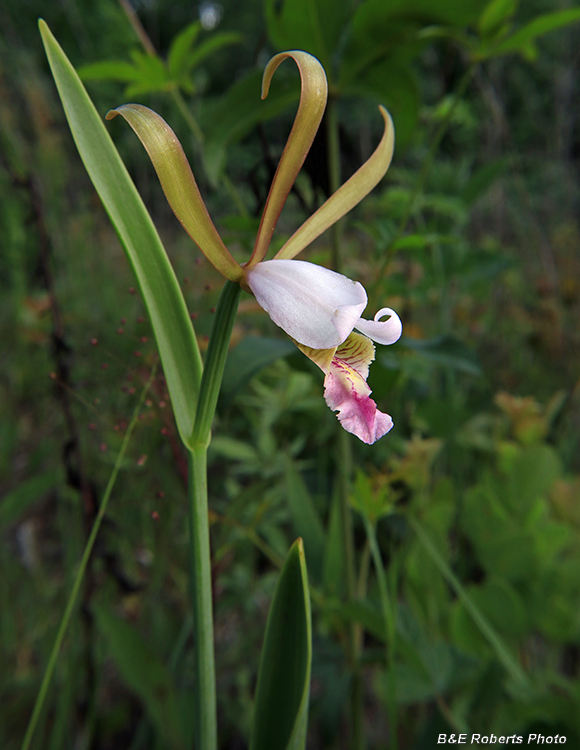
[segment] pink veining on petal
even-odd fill
[[[371,389],[359,372],[344,361],[335,356],[332,361],[330,369],[325,378],[325,400],[330,409],[337,412],[337,416],[343,428],[354,435],[367,444],[372,444],[388,432],[393,426],[393,422],[390,416],[379,411],[375,403],[370,397]]]
[[[353,331],[345,341],[337,347],[334,358],[350,368],[352,368],[365,382],[368,376],[370,363],[374,361],[375,355],[375,347],[371,340],[365,336]]]

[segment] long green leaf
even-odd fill
[[[261,656],[256,694],[250,750],[304,750],[306,738],[312,649],[311,642],[311,613],[306,565],[302,540],[298,539],[290,549],[278,580],[268,618],[264,643]]]
[[[202,370],[201,357],[182,293],[162,243],[146,209],[102,121],[74,69],[42,18],[39,25],[46,52],[75,142],[90,177],[116,230],[134,271],[149,314],[159,350],[179,431],[183,440],[187,443],[192,434]]]

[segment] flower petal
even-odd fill
[[[276,255],[275,259],[292,259],[328,228],[337,221],[361,201],[378,183],[382,179],[391,163],[394,149],[394,128],[391,117],[384,107],[378,106],[386,127],[383,136],[376,150],[351,178],[338,189],[289,239]]]
[[[291,51],[278,54],[270,60],[264,72],[262,92],[262,99],[266,98],[273,74],[282,61],[290,57],[295,61],[299,69],[301,78],[301,93],[299,106],[296,117],[270,188],[253,252],[249,262],[250,267],[263,260],[266,255],[277,221],[290,191],[308,153],[319,127],[326,106],[328,86],[324,68],[314,56],[302,51]]]
[[[125,104],[108,113],[105,119],[109,120],[120,114],[127,121],[141,141],[147,151],[159,178],[162,188],[173,211],[185,230],[219,272],[232,281],[240,281],[243,276],[243,271],[224,245],[209,215],[182,147],[174,132],[161,116],[145,106],[137,104]]]
[[[299,343],[317,349],[327,349],[337,346],[347,338],[358,321],[367,303],[367,295],[362,285],[326,268],[305,261],[285,260],[272,260],[263,262],[246,271],[246,281],[260,305],[270,316],[273,321]]]
[[[369,371],[369,365],[375,360],[375,348],[372,342],[366,336],[353,332],[336,350],[333,358],[338,359],[348,367],[353,370],[362,378],[366,381]]]
[[[374,401],[370,398],[371,390],[366,381],[369,363],[374,359],[374,347],[371,341],[362,335],[354,333],[337,349],[324,382],[325,388],[324,398],[329,408],[337,412],[337,416],[343,428],[368,444],[373,443],[393,428],[393,422],[390,416],[379,411]]]
[[[402,323],[398,315],[391,308],[383,308],[376,313],[373,322],[362,318],[353,326],[358,330],[376,342],[382,344],[387,345],[395,343],[400,337],[402,332]],[[390,316],[388,320],[384,321],[379,320],[386,315]]]

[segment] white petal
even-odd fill
[[[360,319],[360,315],[367,305],[367,295],[362,285],[326,268],[304,261],[279,259],[261,262],[246,273],[246,280],[261,307],[268,313],[274,322],[299,343],[317,349],[327,349],[338,345],[346,339]]]
[[[400,319],[396,313],[390,308],[382,308],[375,316],[373,321],[369,321],[362,318],[354,324],[355,328],[373,340],[378,343],[387,345],[395,343],[400,337],[402,332],[402,324]],[[381,321],[380,319],[388,314],[390,317],[387,321]]]

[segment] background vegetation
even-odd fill
[[[580,744],[580,427],[579,82],[577,8],[558,0],[481,1],[373,0],[336,6],[331,0],[236,3],[140,2],[135,20],[114,0],[42,3],[6,1],[0,9],[0,176],[2,369],[0,375],[0,747],[19,749],[79,560],[134,406],[158,356],[130,270],[73,146],[42,50],[35,19],[42,14],[85,81],[101,113],[131,99],[159,110],[183,140],[215,221],[238,259],[248,257],[264,199],[294,115],[298,84],[294,69],[282,69],[265,104],[258,95],[263,64],[280,49],[301,48],[318,56],[328,72],[331,95],[328,115],[282,218],[278,244],[317,206],[339,178],[328,157],[338,147],[343,180],[369,156],[380,135],[379,101],[392,111],[398,138],[393,166],[377,190],[341,226],[339,234],[322,237],[304,257],[337,267],[366,284],[372,308],[391,306],[403,317],[404,338],[392,348],[379,348],[369,381],[380,407],[394,416],[395,430],[371,448],[353,440],[346,453],[337,439],[336,419],[323,403],[321,376],[276,329],[248,295],[242,299],[211,446],[210,488],[221,748],[235,750],[247,747],[259,654],[269,605],[280,563],[297,535],[304,538],[313,606],[313,663],[308,748],[433,748],[439,732],[566,734],[569,748]],[[154,381],[119,475],[33,746],[48,749],[187,748],[191,734],[191,623],[188,614],[185,466],[161,372]],[[203,345],[222,281],[176,224],[138,140],[117,121],[108,126],[163,235]],[[386,616],[380,600],[385,587],[390,600]]]

